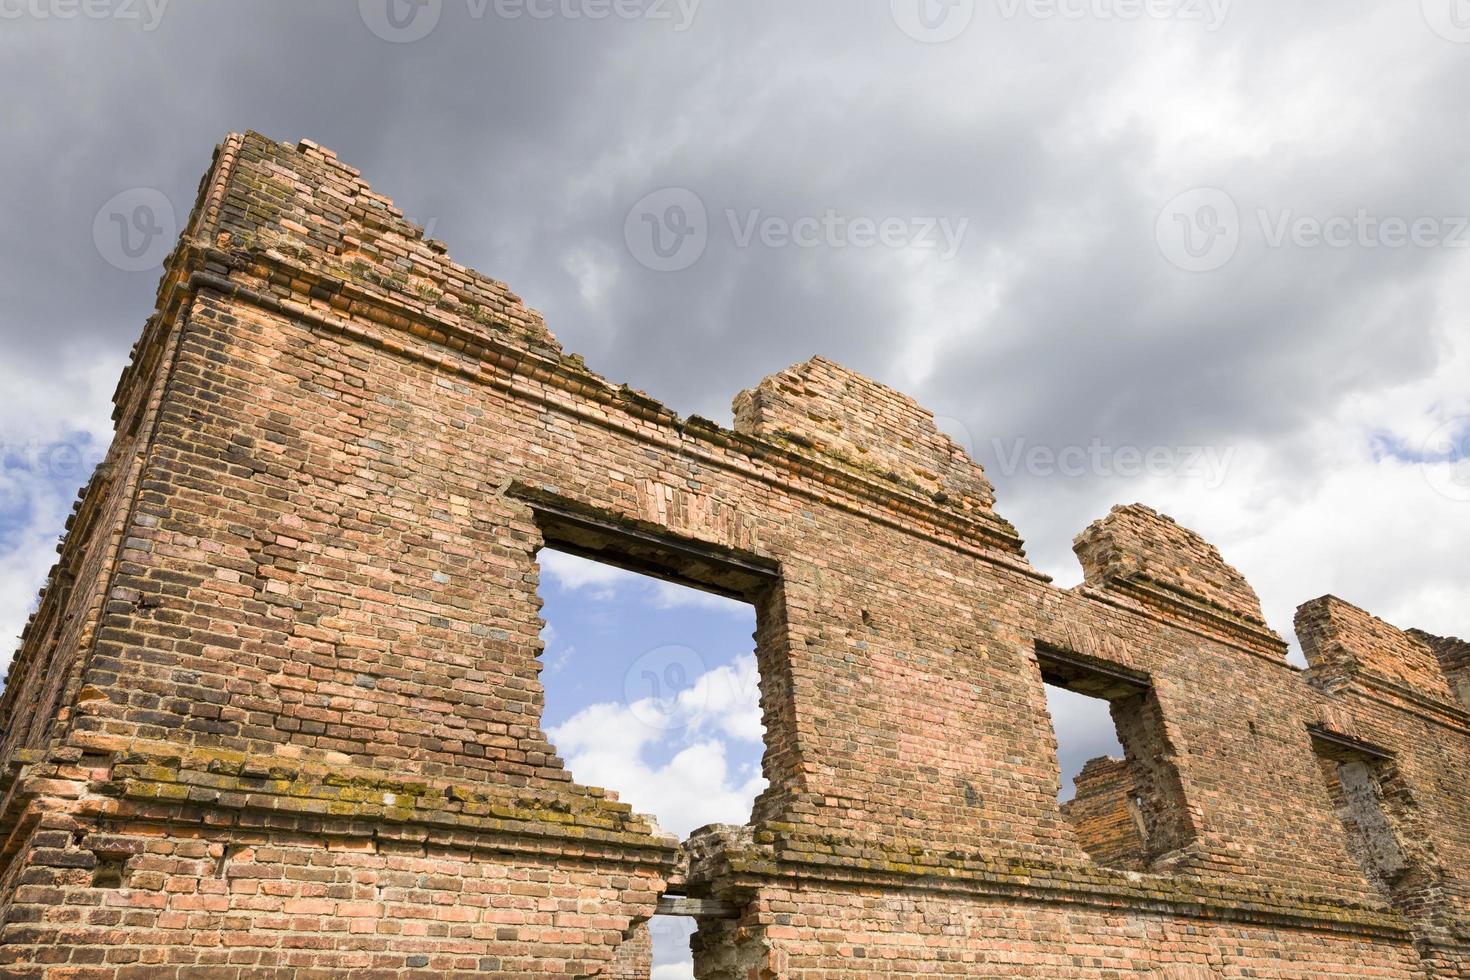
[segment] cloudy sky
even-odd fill
[[[468,264],[511,283],[593,367],[686,411],[728,420],[729,398],[764,375],[819,352],[918,396],[987,469],[1037,564],[1068,586],[1080,577],[1069,540],[1115,503],[1145,500],[1202,532],[1250,577],[1283,635],[1297,603],[1331,591],[1400,625],[1470,636],[1470,317],[1466,91],[1470,91],[1470,3],[1465,0],[657,0],[288,0],[229,5],[192,0],[0,0],[0,205],[7,216],[0,265],[0,635],[18,634],[84,471],[108,440],[108,396],[152,302],[157,265],[221,136],[244,128],[331,146]],[[569,608],[588,612],[607,590],[642,586],[581,582],[567,564]],[[687,743],[736,746],[749,734],[710,718]],[[744,669],[734,648],[707,666],[738,688]],[[729,615],[642,592],[651,610]],[[748,774],[727,747],[724,789],[747,791]],[[678,755],[662,738],[649,741],[647,766],[664,767]]]

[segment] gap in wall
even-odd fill
[[[1052,684],[1045,684],[1045,692],[1058,744],[1058,757],[1062,778],[1058,799],[1063,802],[1073,799],[1076,793],[1076,779],[1088,762],[1103,756],[1121,760],[1124,754],[1107,700],[1083,695]]]
[[[756,611],[750,604],[548,548],[538,553],[543,643],[541,682],[546,695],[542,726],[577,783],[610,789],[638,812],[655,817],[663,829],[684,838],[709,823],[748,823],[754,799],[766,785],[761,768],[765,731],[761,719],[755,649]],[[649,922],[654,944],[654,980],[684,980],[693,976],[688,942],[693,920],[659,916]]]

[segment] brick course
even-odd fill
[[[1078,537],[1085,583],[1062,591],[1030,566],[984,475],[912,400],[819,357],[773,376],[737,398],[734,429],[687,417],[592,373],[505,287],[457,264],[329,151],[246,134],[221,145],[116,397],[117,441],[80,500],[54,572],[0,698],[4,776],[0,970],[23,977],[624,976],[643,968],[644,925],[669,887],[732,912],[702,914],[693,944],[700,977],[1461,977],[1470,975],[1470,719],[1445,674],[1459,648],[1406,634],[1332,597],[1308,604],[1298,619],[1311,670],[1291,668],[1248,583],[1201,537],[1141,505],[1117,509]],[[536,552],[547,541],[754,602],[769,784],[746,828],[706,828],[682,848],[605,791],[575,784],[542,730]],[[1059,662],[1132,687],[1113,707],[1166,839],[1145,870],[1100,863],[1057,802],[1060,780],[1042,680]],[[1370,871],[1323,749],[1369,760],[1352,772],[1353,806],[1377,811],[1408,864],[1392,883]]]

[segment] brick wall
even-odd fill
[[[1409,630],[1411,635],[1430,646],[1438,658],[1446,676],[1462,702],[1470,709],[1470,642],[1454,637],[1445,637],[1437,636],[1418,630]]]
[[[1087,581],[1062,591],[1031,567],[981,473],[910,399],[820,358],[775,376],[739,397],[731,431],[593,375],[503,286],[458,265],[329,151],[244,135],[221,146],[119,393],[117,444],[85,497],[0,702],[5,732],[0,964],[14,976],[614,976],[669,883],[703,901],[695,957],[700,976],[1449,977],[1466,968],[1470,894],[1470,721],[1427,645],[1336,602],[1306,615],[1308,649],[1352,651],[1292,669],[1250,586],[1204,539],[1144,506],[1119,509],[1078,538]],[[683,848],[604,791],[574,784],[543,729],[536,551],[549,541],[741,597],[755,604],[768,785],[747,828],[709,828]],[[1139,682],[1138,771],[1170,802],[1168,860],[1144,873],[1100,864],[1056,801],[1060,783],[1039,651]],[[1384,891],[1359,862],[1315,749],[1326,737],[1382,752],[1385,811],[1422,887]]]
[[[1147,870],[1149,862],[1144,846],[1141,823],[1131,799],[1137,790],[1125,760],[1101,757],[1089,761],[1075,779],[1076,795],[1061,805],[1062,812],[1072,824],[1079,844],[1098,865],[1137,871]]]
[[[1446,674],[1429,645],[1412,634],[1401,631],[1364,611],[1334,596],[1326,596],[1303,605],[1296,615],[1296,626],[1305,654],[1317,677],[1325,683],[1336,683],[1349,680],[1359,674],[1403,687],[1407,691],[1444,702],[1454,700]]]
[[[625,940],[618,946],[613,964],[606,974],[609,980],[649,980],[653,966],[653,944],[649,925],[645,922],[636,927],[631,937]]]

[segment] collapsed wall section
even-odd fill
[[[1100,757],[1088,761],[1076,778],[1074,797],[1062,804],[1062,812],[1073,825],[1080,845],[1098,865],[1143,872],[1150,864],[1144,846],[1144,828],[1134,799],[1137,791],[1131,771],[1125,760],[1108,757]]]
[[[1428,645],[1438,658],[1444,674],[1464,706],[1470,710],[1470,642],[1454,637],[1445,637],[1433,635],[1420,630],[1410,629],[1409,635]]]

